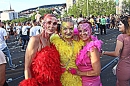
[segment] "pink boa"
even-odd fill
[[[92,40],[92,41],[86,44],[86,46],[84,46],[82,50],[80,52],[76,60],[76,65],[82,64],[81,63],[82,61],[85,65],[86,64],[86,60],[84,60],[88,57],[86,53],[92,50],[92,47],[94,47],[98,49],[100,53],[101,49],[101,46],[103,42],[102,41],[97,39],[97,37],[91,36]]]

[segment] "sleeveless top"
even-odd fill
[[[92,70],[92,66],[90,57],[87,55],[87,52],[92,51],[90,50],[94,47],[97,48],[100,53],[101,48],[101,44],[104,43],[102,41],[97,39],[97,37],[91,36],[92,40],[92,41],[88,43],[84,46],[82,50],[80,50],[80,52],[76,60],[76,65],[77,65],[79,70],[81,71],[85,71],[83,72],[90,70]],[[82,81],[93,81],[100,78],[98,77],[100,76],[90,76],[92,77],[88,76],[90,77],[86,76],[82,76]]]

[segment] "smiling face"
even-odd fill
[[[119,24],[118,28],[119,26],[119,31],[124,32],[125,28],[124,25],[120,20]]]
[[[79,37],[84,41],[88,40],[90,37],[92,32],[91,29],[90,25],[87,23],[83,23],[85,24],[79,24],[78,28],[79,32]]]
[[[54,33],[56,31],[57,27],[57,21],[56,17],[51,16],[50,18],[50,16],[44,19],[45,23],[44,21],[44,26],[46,33],[50,34],[50,35]]]
[[[73,34],[73,30],[74,26],[72,22],[63,22],[62,25],[61,29],[61,33],[63,38],[68,39],[72,38]]]

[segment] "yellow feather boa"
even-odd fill
[[[73,43],[71,47],[67,42],[66,42],[61,39],[57,34],[53,34],[50,39],[51,43],[53,43],[56,47],[60,54],[60,58],[61,64],[67,65],[65,64],[69,63],[68,64],[66,68],[66,70],[68,70],[68,68],[77,68],[76,63],[75,65],[76,56],[81,48],[84,44],[82,40],[81,42],[81,40],[77,42],[78,41],[73,41]],[[74,75],[73,75],[70,73],[68,71],[66,71],[62,74],[61,79],[61,81],[63,86],[82,86],[82,84],[80,76]]]

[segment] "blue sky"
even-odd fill
[[[36,7],[44,5],[57,4],[67,3],[66,2],[66,0],[0,0],[0,11],[7,10],[11,9],[10,8],[10,3],[12,8],[13,9],[17,12],[30,8]]]

